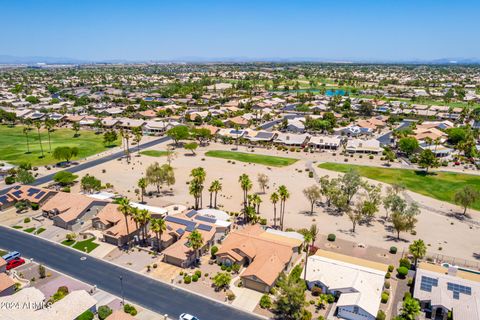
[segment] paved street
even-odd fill
[[[32,258],[36,261],[80,280],[120,297],[124,292],[125,299],[162,314],[167,314],[172,317],[176,318],[183,312],[194,314],[202,320],[222,320],[226,319],[245,320],[258,319],[255,315],[243,312],[223,304],[192,294],[142,275],[89,256],[83,261],[79,259],[84,255],[80,252],[52,242],[21,232],[6,227],[0,226],[0,248],[19,251],[26,257]],[[121,286],[120,276],[123,276],[123,291]]]

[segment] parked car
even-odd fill
[[[182,313],[179,317],[179,320],[200,320],[200,319],[192,315],[186,313]]]
[[[20,258],[20,253],[16,251],[13,251],[8,253],[1,257],[7,262],[8,262],[14,259],[19,258]]]
[[[25,260],[21,258],[16,258],[8,262],[6,266],[6,270],[14,269],[15,268],[21,265],[25,264]]]

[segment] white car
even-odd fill
[[[179,316],[179,320],[200,320],[200,319],[192,315],[185,313],[184,313]]]

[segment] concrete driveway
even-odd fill
[[[240,288],[236,286],[232,285],[229,289],[235,294],[236,298],[233,300],[232,305],[247,311],[252,312],[255,308],[259,302],[263,294],[263,293],[257,291],[242,287]],[[237,279],[233,279],[231,283],[235,283]]]

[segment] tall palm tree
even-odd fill
[[[318,235],[318,229],[316,224],[312,224],[310,227],[309,232],[312,237],[311,242],[312,242],[312,246],[314,246],[316,240]]]
[[[274,228],[276,228],[277,214],[277,209],[276,205],[279,200],[279,196],[277,192],[273,192],[270,197],[270,201],[271,201],[274,207]]]
[[[248,205],[248,191],[252,189],[252,183],[248,175],[246,174],[242,174],[239,178],[239,182],[243,191],[244,199],[244,211],[245,211]]]
[[[39,141],[39,143],[41,151],[41,156],[43,159],[44,155],[42,143],[40,132],[40,130],[42,126],[41,122],[36,120],[34,124],[37,129]]]
[[[140,211],[141,210],[136,207],[130,207],[130,216],[131,218],[135,223],[136,230],[139,230],[139,225],[141,221]]]
[[[27,143],[27,153],[30,153],[29,144],[29,134],[28,136],[30,129],[30,128],[31,127],[27,126],[23,128],[23,132],[26,137]]]
[[[134,140],[137,145],[137,153],[141,152],[140,151],[140,143],[143,135],[142,128],[140,127],[136,127],[132,129],[132,131],[134,136]]]
[[[55,122],[51,119],[47,119],[44,124],[46,129],[47,129],[48,136],[49,148],[49,152],[51,152],[51,132],[53,132],[55,126]]]
[[[418,259],[420,259],[424,257],[426,253],[426,246],[423,240],[419,239],[420,240],[415,240],[409,247],[409,251],[412,256],[414,257],[414,261],[415,267],[417,267]]]
[[[126,198],[121,198],[118,202],[119,206],[118,209],[124,216],[126,225],[127,233],[127,246],[129,246],[130,240],[130,234],[129,229],[128,218],[131,214],[132,210],[132,208],[128,199]]]
[[[204,242],[203,238],[201,234],[198,230],[195,230],[189,234],[187,238],[189,242],[190,246],[194,252],[194,255],[196,261],[198,257],[198,250],[203,247]]]
[[[202,207],[203,205],[202,193],[204,188],[203,184],[205,181],[206,177],[206,173],[205,169],[201,167],[197,167],[197,168],[192,169],[190,176],[194,179],[193,180],[197,182],[197,185],[199,193],[197,194],[198,198],[198,202],[197,206]]]
[[[285,207],[286,201],[290,196],[290,194],[288,190],[285,185],[281,185],[278,190],[278,193],[280,197],[281,202],[280,207],[280,225],[282,231],[284,227],[284,223]]]
[[[160,252],[162,248],[161,239],[163,233],[166,229],[166,224],[164,219],[160,218],[156,219],[152,219],[151,222],[151,230],[156,234],[157,244],[157,252]]]
[[[146,189],[147,185],[148,187],[148,182],[146,178],[143,177],[138,180],[137,185],[141,190],[141,202],[144,203],[144,197]]]
[[[194,198],[195,203],[194,207],[196,211],[197,210],[199,209],[200,199],[203,187],[198,180],[194,179],[190,182],[189,187],[189,194],[193,196]]]
[[[305,248],[305,260],[304,277],[304,281],[306,281],[306,277],[308,258],[310,246],[310,242],[312,241],[312,235],[309,233],[311,232],[308,232],[304,234],[304,242],[306,247]]]
[[[215,195],[214,198],[214,208],[217,208],[217,198],[218,192],[222,190],[222,185],[220,181],[218,180],[214,180],[211,185],[210,188]]]
[[[147,231],[147,227],[151,219],[151,215],[147,209],[143,209],[139,211],[140,219],[140,225],[142,236],[142,241],[145,245],[146,241]]]

